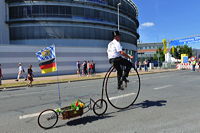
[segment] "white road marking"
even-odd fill
[[[19,119],[23,119],[35,117],[39,116],[41,112],[36,113],[30,114],[19,116]],[[42,114],[49,114],[51,112],[45,112]],[[52,109],[55,110],[57,109]]]
[[[34,117],[39,116],[40,113],[35,113],[33,114],[29,114],[21,116],[19,116],[19,119],[24,119]]]
[[[114,97],[108,98],[111,100],[117,99],[120,98],[125,97],[136,94],[137,93],[128,93],[130,94],[126,94]]]
[[[157,76],[155,77],[141,77],[141,80],[147,80],[152,79],[156,79],[168,77],[170,76]]]
[[[154,90],[158,90],[170,87],[173,85],[164,85],[166,86],[156,87],[158,88],[153,88]]]

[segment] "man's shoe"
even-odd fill
[[[121,86],[117,86],[119,87],[116,89],[120,90],[124,90],[125,89]]]
[[[130,81],[125,78],[122,80],[126,83],[127,83],[129,82]]]
[[[127,84],[129,81],[129,79],[128,81],[125,77],[123,80],[125,82],[125,86],[127,89]]]
[[[14,80],[17,81],[18,81],[18,79]]]

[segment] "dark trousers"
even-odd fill
[[[122,80],[123,80],[127,78],[132,67],[132,63],[126,59],[125,59],[121,57],[117,57],[117,58],[110,59],[109,61],[112,65],[113,63],[114,68],[118,71],[117,72],[118,85],[120,85]],[[122,67],[126,67],[124,69],[124,73]]]
[[[195,66],[197,65],[192,65],[192,70],[195,71]]]

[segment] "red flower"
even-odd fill
[[[78,106],[79,105],[78,100],[75,105]]]

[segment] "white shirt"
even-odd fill
[[[23,67],[21,66],[19,66],[19,70],[17,71],[22,72],[23,72]]]
[[[122,47],[118,41],[114,39],[113,38],[113,42],[112,40],[108,45],[107,51],[108,57],[108,59],[117,58],[115,57],[120,57],[121,56],[120,51],[122,51]]]

